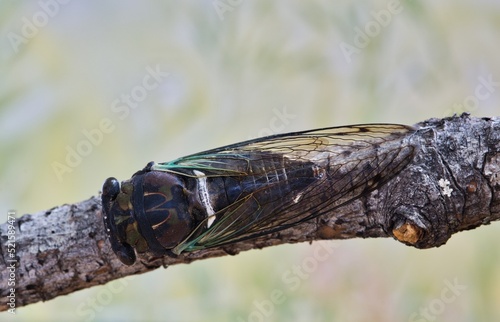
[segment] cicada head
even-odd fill
[[[121,189],[117,178],[110,177],[104,182],[102,195],[103,219],[107,234],[113,250],[117,256],[124,264],[131,265],[135,262],[136,256],[131,244],[127,242],[127,227],[137,227],[132,215],[132,206],[130,199],[133,188],[129,182],[123,182]],[[136,235],[140,235],[136,228]]]
[[[188,191],[183,180],[176,175],[160,171],[150,171],[148,167],[138,172],[129,180],[122,182],[121,186],[115,178],[108,178],[103,187],[102,201],[104,212],[104,221],[113,250],[121,261],[125,264],[130,265],[134,263],[136,258],[134,248],[139,253],[149,252],[154,255],[160,255],[171,254],[170,250],[183,241],[192,231],[194,227],[194,220],[189,208]]]

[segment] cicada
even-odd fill
[[[103,185],[102,199],[104,223],[114,252],[124,264],[131,265],[136,261],[136,253],[148,253],[157,256],[176,256],[183,252],[189,252],[234,243],[279,231],[331,212],[365,194],[379,188],[390,180],[410,163],[417,148],[410,138],[416,129],[410,126],[391,124],[371,124],[328,128],[274,135],[225,146],[162,163],[150,163],[121,184],[113,177],[107,179]]]

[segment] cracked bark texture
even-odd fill
[[[128,275],[144,273],[159,267],[190,262],[201,259],[227,255],[235,255],[242,251],[282,244],[327,239],[391,237],[407,245],[422,248],[438,247],[446,243],[453,233],[478,227],[500,218],[500,117],[490,118],[473,118],[465,114],[459,117],[428,120],[415,125],[416,131],[405,139],[418,148],[412,162],[396,176],[380,188],[357,199],[331,213],[294,227],[254,239],[226,246],[184,253],[177,257],[142,257],[132,266],[123,265],[112,251],[103,226],[100,198],[96,197],[71,205],[64,205],[34,214],[28,214],[16,219],[15,227],[16,270],[16,308],[108,282]],[[8,310],[7,296],[12,286],[8,285],[10,260],[7,248],[8,238],[6,222],[0,226],[0,310]]]

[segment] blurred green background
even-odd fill
[[[191,153],[267,134],[355,123],[384,122],[411,124],[432,117],[442,117],[467,111],[477,116],[500,116],[500,1],[486,1],[263,1],[67,1],[45,0],[24,2],[0,0],[0,205],[2,214],[13,208],[19,215],[45,210],[60,204],[78,202],[98,193],[104,180],[111,175],[124,181],[149,161],[166,161]],[[420,252],[392,240],[357,240],[281,246],[172,267],[133,277],[18,309],[16,317],[3,312],[0,319],[6,321],[500,321],[500,223],[455,235],[444,247]],[[317,257],[320,252],[334,247],[328,256]],[[297,266],[308,273],[297,275]]]

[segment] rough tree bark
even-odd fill
[[[177,257],[151,258],[142,257],[132,266],[123,265],[113,253],[104,231],[100,198],[94,197],[76,204],[60,206],[31,215],[27,214],[10,223],[15,227],[15,257],[11,257],[12,251],[12,229],[9,233],[9,223],[0,225],[0,310],[9,310],[9,296],[14,291],[16,307],[47,300],[85,288],[105,283],[128,275],[144,273],[162,266],[186,263],[205,258],[236,254],[242,251],[287,243],[293,243],[323,239],[335,239],[381,237],[391,237],[408,245],[420,248],[437,247],[444,244],[454,233],[487,224],[500,218],[500,118],[472,118],[465,114],[459,117],[432,119],[417,124],[411,140],[418,148],[412,162],[394,178],[377,190],[369,193],[332,213],[294,227],[252,240],[222,247],[184,253]],[[15,281],[15,285],[9,285],[9,278]]]

